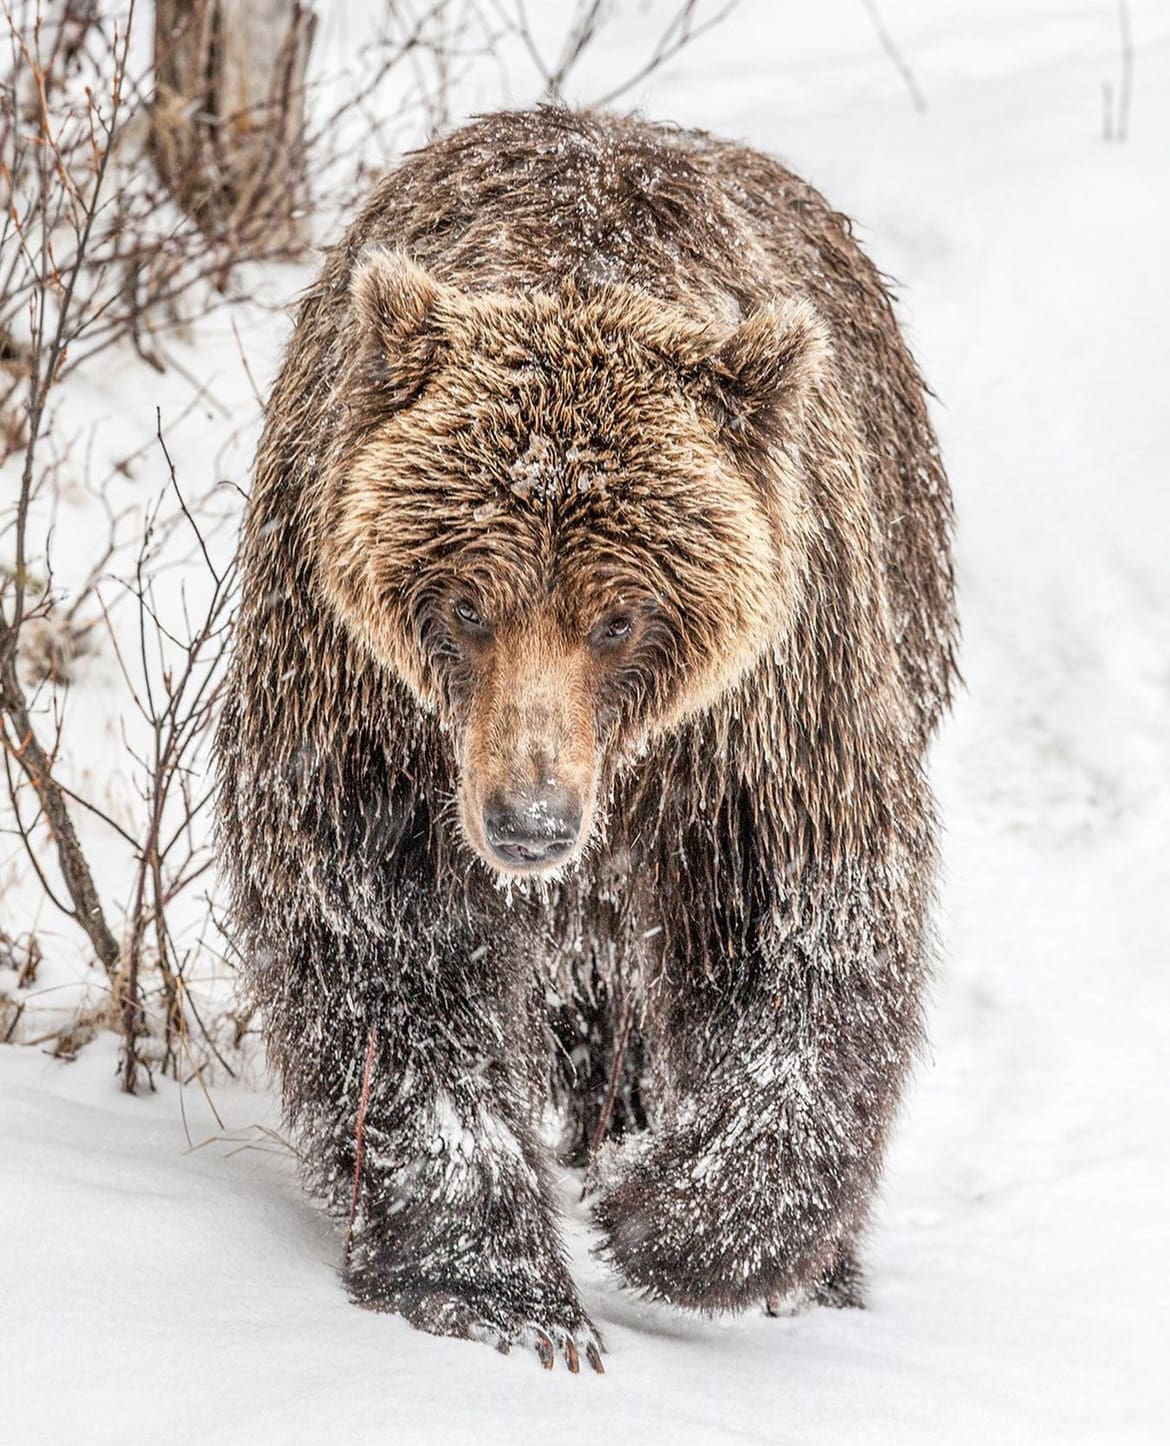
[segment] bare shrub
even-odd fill
[[[0,1040],[48,1044],[67,1058],[104,1026],[122,1034],[121,1083],[131,1091],[156,1070],[201,1080],[209,1064],[228,1070],[249,1024],[220,993],[210,1013],[206,987],[231,978],[212,885],[207,751],[224,668],[236,582],[231,556],[242,492],[204,475],[189,476],[157,418],[154,439],[89,488],[105,511],[66,587],[53,572],[54,528],[65,499],[89,472],[81,444],[59,425],[64,402],[113,347],[153,386],[163,370],[189,379],[192,407],[204,400],[206,380],[183,371],[176,338],[234,299],[237,278],[327,232],[387,159],[452,121],[469,76],[495,76],[496,93],[505,94],[507,65],[521,56],[550,100],[562,98],[590,49],[623,7],[581,0],[551,50],[522,0],[388,0],[360,53],[341,77],[308,70],[312,7],[284,6],[293,20],[263,77],[254,80],[223,64],[206,26],[246,12],[244,0],[159,0],[153,44],[133,0],[0,0],[0,584],[0,736],[3,758],[0,889],[18,885],[37,902],[19,928],[0,918]],[[80,684],[102,660],[118,669],[121,758],[131,784],[116,798],[71,765],[89,719]],[[102,984],[49,1027],[31,1001],[56,948],[49,921],[59,915],[83,942]],[[650,50],[597,101],[620,97],[722,19],[734,5],[686,0],[668,9]],[[132,463],[154,468],[153,500],[114,507],[115,476],[124,482]],[[221,408],[224,434],[242,420]]]

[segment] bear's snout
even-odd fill
[[[583,815],[582,801],[574,789],[553,785],[534,793],[507,793],[499,790],[489,796],[483,807],[484,836],[493,855],[507,868],[548,868],[564,861],[574,849],[579,837]]]
[[[459,817],[467,844],[491,867],[503,874],[538,874],[565,865],[581,852],[592,827],[601,760],[597,739],[596,677],[586,647],[547,618],[529,616],[521,623],[495,629],[490,646],[481,646],[477,658],[478,674],[457,751],[459,774]]]

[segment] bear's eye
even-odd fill
[[[453,611],[457,619],[469,629],[476,631],[485,631],[485,626],[479,612],[473,603],[463,597],[455,601],[453,605]]]
[[[601,622],[593,631],[592,640],[596,646],[619,643],[629,638],[633,628],[633,620],[628,614],[616,614]]]

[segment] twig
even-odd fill
[[[870,19],[877,37],[882,47],[902,78],[916,111],[925,112],[927,108],[926,101],[912,70],[884,22],[875,0],[861,0]]]
[[[1119,21],[1121,41],[1121,67],[1117,111],[1116,139],[1123,144],[1128,138],[1133,79],[1134,53],[1130,13],[1128,0],[1119,0]]]
[[[355,1153],[354,1172],[346,1241],[346,1253],[348,1257],[358,1208],[362,1168],[364,1161],[365,1127],[370,1095],[374,1059],[377,1042],[377,1024],[371,1026],[364,1062],[358,1108],[355,1123]]]
[[[699,0],[687,0],[665,29],[648,60],[627,79],[591,104],[598,108],[611,105],[696,40],[723,22],[738,5],[739,0],[728,0],[716,13],[699,23],[694,22]]]
[[[78,839],[62,790],[54,778],[51,762],[34,731],[21,685],[17,676],[15,652],[8,652],[0,666],[0,703],[4,716],[4,743],[36,792],[57,851],[58,863],[74,909],[73,916],[84,931],[112,982],[117,977],[119,946],[107,923],[92,875]]]

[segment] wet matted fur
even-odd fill
[[[597,1348],[558,1235],[547,1131],[550,1101],[565,1123],[568,1154],[583,1159],[610,1084],[611,1133],[590,1174],[604,1252],[630,1285],[690,1308],[742,1309],[801,1294],[838,1303],[858,1298],[855,1247],[920,1030],[935,845],[922,755],[954,680],[950,500],[918,373],[902,341],[881,279],[824,199],[770,158],[705,136],[621,118],[546,109],[488,116],[413,155],[382,181],[306,296],[269,408],[242,545],[244,585],[229,693],[218,735],[220,830],[240,947],[312,1182],[344,1217],[350,1210],[363,1061],[372,1049],[362,1168],[345,1273],[354,1297],[437,1332],[558,1347],[571,1362]],[[484,802],[535,771],[581,806],[580,838],[558,870],[503,879],[483,833]]]

